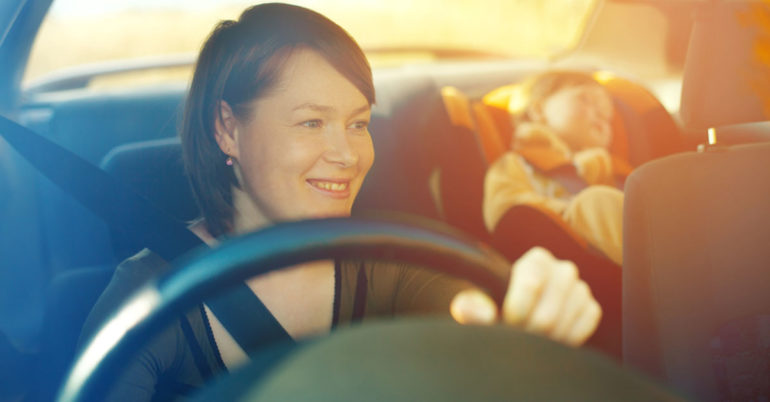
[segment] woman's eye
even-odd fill
[[[369,122],[364,120],[360,121],[355,122],[348,127],[350,128],[359,131],[363,131],[367,129],[368,127]]]
[[[301,123],[302,126],[309,128],[319,128],[323,126],[323,122],[319,119],[314,119],[312,120],[308,120]]]

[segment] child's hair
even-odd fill
[[[531,118],[529,112],[533,106],[545,101],[549,97],[563,88],[570,87],[590,85],[600,85],[591,74],[582,72],[553,70],[532,76],[522,83],[516,95],[511,100],[512,104],[508,106],[511,114],[513,126],[516,127],[522,123],[530,122]]]

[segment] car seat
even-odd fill
[[[677,124],[665,108],[649,90],[637,83],[604,71],[593,72],[594,78],[609,92],[613,99],[615,110],[611,123],[614,134],[610,152],[616,162],[633,166],[638,166],[647,161],[684,150],[681,134]],[[508,108],[512,98],[518,95],[519,85],[515,83],[502,86],[484,95],[481,102],[484,107],[484,113],[494,121],[494,125],[481,128],[491,132],[480,134],[484,137],[495,136],[500,138],[506,150],[510,147],[514,127]]]
[[[45,309],[44,326],[41,331],[41,347],[36,375],[37,382],[32,400],[50,400],[54,395],[75,354],[75,348],[83,323],[110,279],[116,264],[69,269],[54,276],[49,286],[47,304]],[[180,141],[174,138],[126,144],[115,148],[107,154],[101,164],[103,169],[181,224],[197,217],[197,208],[182,165]],[[137,242],[136,237],[121,228],[110,227],[110,232],[115,260],[120,261],[139,251],[143,246]]]
[[[595,335],[589,340],[589,344],[618,359],[621,355],[621,280],[620,267],[589,246],[587,242],[573,231],[560,216],[544,208],[528,205],[519,205],[509,209],[492,232],[488,233],[482,218],[483,184],[488,164],[483,149],[494,149],[483,147],[479,129],[483,123],[473,111],[469,98],[455,87],[444,87],[441,92],[445,107],[453,129],[447,136],[455,148],[444,154],[449,164],[442,172],[441,183],[441,196],[444,218],[448,223],[471,233],[488,242],[512,262],[534,246],[541,246],[550,250],[556,257],[573,261],[579,266],[581,278],[588,283],[604,311],[604,317]],[[445,170],[451,174],[444,175]]]
[[[717,147],[702,153],[693,152],[667,157],[642,166],[629,177],[626,187],[624,239],[623,299],[624,361],[704,400],[761,400],[770,394],[770,247],[770,173],[770,144],[752,144],[727,148]]]
[[[37,357],[35,371],[32,377],[35,386],[30,389],[29,401],[44,401],[53,400],[64,376],[69,368],[75,355],[77,342],[85,319],[112,276],[114,266],[96,266],[67,270],[55,276],[49,285],[40,342],[41,346]]]
[[[145,198],[162,212],[181,224],[194,220],[199,214],[193,193],[183,166],[181,144],[177,137],[153,140],[126,144],[116,147],[105,156],[101,164],[101,168]],[[121,228],[110,227],[111,239],[116,261],[120,261],[140,251],[144,246],[137,241],[135,237]]]
[[[396,71],[391,74],[384,73],[374,76],[378,102],[373,107],[369,129],[376,153],[375,161],[365,180],[353,206],[353,215],[363,213],[396,212],[419,215],[438,220],[439,215],[429,184],[436,171],[438,152],[437,144],[444,131],[439,114],[443,113],[437,88],[432,79],[423,75],[401,74]]]
[[[453,87],[443,87],[441,91],[443,118],[448,123],[441,133],[441,141],[436,145],[440,148],[439,157],[440,172],[437,201],[444,221],[470,234],[479,239],[487,241],[489,236],[483,222],[481,206],[483,198],[483,179],[488,166],[484,156],[483,146],[475,132],[476,125],[468,98],[460,91]]]

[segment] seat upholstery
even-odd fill
[[[486,159],[488,165],[492,163],[505,153],[507,149],[498,131],[493,117],[488,108],[479,100],[471,102],[472,111],[476,121],[477,133],[481,141]]]
[[[199,215],[197,206],[183,166],[181,144],[177,137],[126,144],[115,148],[107,154],[101,164],[102,169],[109,173],[119,181],[125,184],[173,219],[183,224],[194,219]],[[110,228],[112,234],[113,250],[118,261],[138,252],[144,246],[135,241],[133,236],[119,228]]]
[[[43,327],[41,331],[41,347],[37,361],[36,373],[32,377],[37,381],[29,400],[40,401],[53,400],[75,356],[77,344],[82,326],[101,293],[107,285],[113,273],[112,265],[72,269],[61,273],[53,278],[49,286]]]
[[[441,93],[444,107],[445,119],[451,124],[443,132],[441,141],[439,190],[441,210],[445,221],[482,240],[487,240],[489,236],[483,223],[482,210],[484,176],[488,166],[480,139],[477,134],[476,124],[468,97],[455,87],[443,87]]]
[[[762,321],[770,312],[770,162],[770,143],[723,148],[714,148],[710,151],[675,155],[646,164],[633,173],[627,181],[624,220],[623,306],[624,314],[624,361],[704,400],[728,400],[736,397],[735,370],[748,370],[739,374],[745,382],[752,374],[761,376],[752,386],[764,386],[769,393],[770,320]],[[743,325],[745,335],[756,343],[750,349],[764,341],[764,350],[760,348],[753,352],[764,365],[749,367],[751,356],[724,356],[713,348],[728,347],[720,336],[742,318],[754,324]]]
[[[96,166],[112,148],[125,143],[173,137],[175,133],[177,116],[184,93],[183,88],[160,88],[152,91],[143,90],[110,93],[64,94],[31,106],[21,119],[28,127]],[[35,180],[36,194],[39,200],[46,200],[38,204],[37,213],[45,230],[41,233],[44,255],[44,265],[54,274],[71,268],[115,263],[110,252],[108,229],[101,220],[47,179],[37,176]],[[72,175],[79,174],[73,170]]]
[[[437,144],[443,132],[439,91],[432,79],[423,75],[384,74],[375,75],[375,86],[377,90],[377,101],[372,110],[372,118],[369,129],[376,153],[375,161],[362,187],[353,207],[353,214],[384,210],[421,215],[438,220],[438,211],[429,190],[429,179],[437,164],[438,149]]]
[[[770,67],[762,61],[762,48],[759,41],[767,37],[767,24],[748,16],[760,17],[763,13],[750,9],[754,7],[766,7],[766,3],[737,2],[711,2],[696,14],[683,77],[680,115],[685,128],[702,132],[710,127],[767,120],[770,103],[768,96],[767,77]]]

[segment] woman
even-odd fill
[[[343,29],[319,14],[303,8],[281,4],[264,4],[247,9],[238,20],[219,23],[202,48],[189,94],[181,134],[185,161],[203,219],[190,229],[212,246],[219,238],[237,235],[282,221],[347,215],[375,156],[367,127],[374,98],[371,70],[360,48]],[[358,319],[407,313],[450,312],[459,322],[490,323],[498,320],[492,300],[463,282],[424,271],[388,264],[354,261],[321,261],[304,264],[247,281],[247,285],[291,338],[300,339]],[[200,385],[206,378],[242,364],[248,358],[206,303],[182,317],[144,349],[112,391],[111,400],[142,400],[177,397]],[[581,344],[594,330],[602,313],[586,285],[578,279],[573,264],[554,260],[545,250],[533,250],[514,265],[512,282],[501,320],[573,345]],[[83,330],[86,337],[125,295],[144,280],[168,267],[167,263],[147,249],[119,266],[113,279],[92,312]]]
[[[521,97],[512,97],[509,106],[515,129],[511,144],[511,150],[499,158],[488,170],[485,179],[483,213],[488,230],[493,231],[510,207],[525,204],[544,208],[562,217],[568,226],[616,263],[622,266],[622,227],[623,193],[613,186],[624,179],[631,169],[628,164],[617,158],[613,158],[609,152],[612,139],[611,120],[613,113],[613,104],[609,93],[588,74],[562,71],[551,71],[533,77],[522,86]]]

